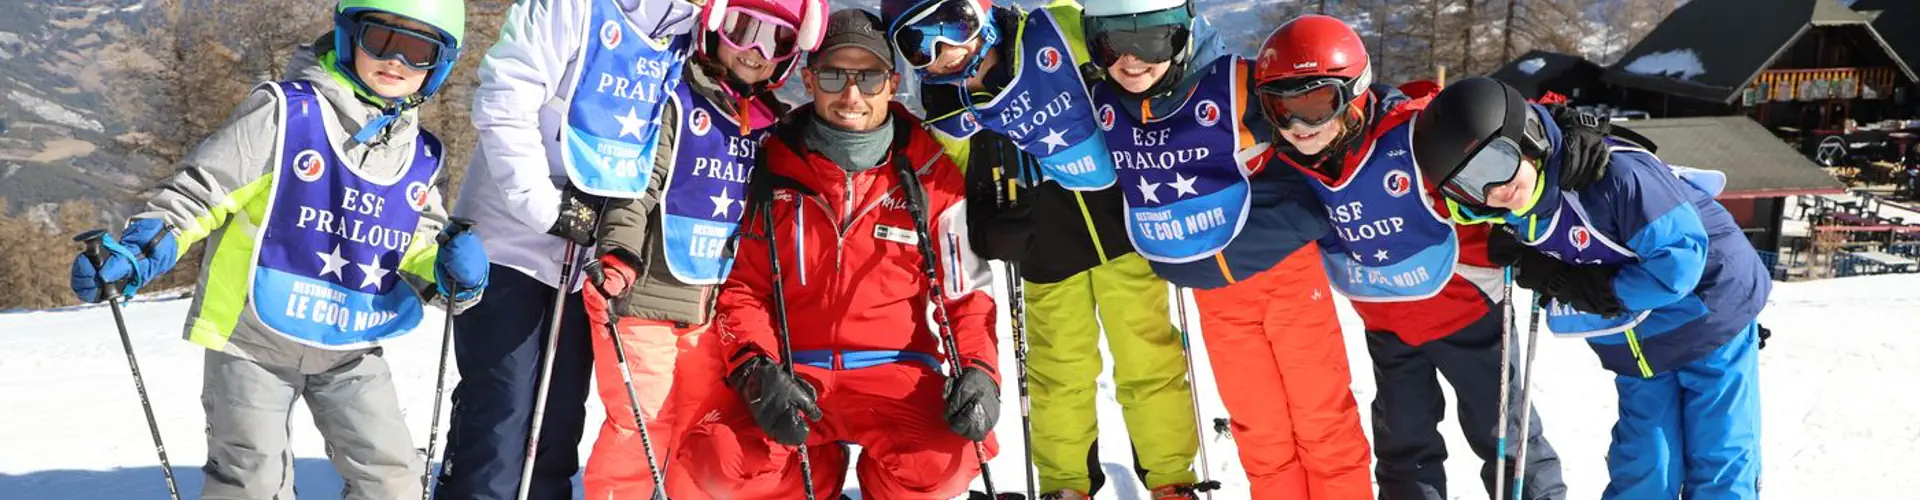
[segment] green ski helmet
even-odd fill
[[[1093,0],[1086,2],[1083,12],[1083,28],[1086,42],[1095,66],[1101,74],[1116,61],[1115,51],[1110,49],[1106,35],[1110,32],[1131,31],[1170,26],[1178,28],[1170,49],[1171,66],[1166,76],[1141,95],[1151,96],[1169,91],[1185,72],[1195,53],[1192,25],[1197,15],[1193,0]],[[1134,94],[1121,89],[1121,93]]]
[[[400,16],[435,28],[438,47],[431,61],[413,61],[403,58],[407,63],[417,66],[430,64],[430,72],[417,95],[422,99],[432,96],[443,87],[459,56],[462,38],[465,30],[465,4],[463,0],[339,0],[334,13],[334,69],[354,85],[358,93],[367,96],[378,96],[359,77],[353,66],[353,59],[357,52],[354,48],[364,27],[360,19],[364,14],[379,12]]]

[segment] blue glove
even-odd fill
[[[88,257],[84,251],[76,256],[71,267],[70,286],[78,299],[84,302],[96,303],[116,295],[127,298],[133,297],[142,286],[174,267],[178,257],[178,245],[172,230],[162,219],[131,219],[117,240],[110,234],[100,237],[105,258],[96,266]],[[102,294],[102,281],[121,287],[116,294]]]
[[[467,229],[468,224],[457,221],[443,229],[439,237],[439,248],[435,263],[435,278],[438,291],[441,296],[448,297],[452,303],[463,304],[477,301],[488,282],[490,262],[478,236]]]

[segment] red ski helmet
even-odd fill
[[[1361,108],[1373,79],[1367,50],[1360,36],[1347,24],[1335,18],[1322,15],[1303,15],[1276,28],[1261,46],[1256,61],[1254,81],[1262,108],[1277,128],[1284,129],[1295,120],[1316,126]],[[1295,109],[1288,109],[1287,102],[1295,103]]]

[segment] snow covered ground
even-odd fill
[[[1894,275],[1779,284],[1762,319],[1776,334],[1762,356],[1766,490],[1768,498],[1888,498],[1920,491],[1920,478],[1902,465],[1920,445],[1920,398],[1910,386],[1920,373],[1920,275]],[[0,498],[31,500],[145,499],[166,497],[161,475],[109,311],[99,307],[0,314]],[[1573,499],[1597,498],[1606,480],[1604,458],[1615,404],[1610,378],[1582,343],[1545,338],[1538,352],[1535,400],[1543,416],[1548,437],[1561,452]],[[126,307],[133,339],[183,494],[196,498],[202,479],[197,467],[204,457],[203,411],[198,401],[202,351],[177,337],[188,302],[176,299],[132,304]],[[434,318],[417,333],[394,342],[388,349],[418,446],[425,446],[441,323]],[[1110,382],[1102,382],[1102,460],[1111,482],[1100,498],[1142,499],[1144,490],[1132,480],[1125,436]],[[304,498],[336,498],[340,483],[324,457],[323,444],[303,408],[293,418],[297,484]],[[997,484],[1008,490],[1023,489],[1014,387],[1009,383],[1001,432],[1005,452],[993,464]],[[1478,465],[1460,437],[1456,418],[1442,424],[1453,458],[1447,464],[1453,498],[1483,498],[1475,479]],[[1247,498],[1231,439],[1207,432],[1212,476],[1228,486],[1214,498]],[[1356,315],[1341,303],[1354,375],[1354,391],[1364,414],[1375,391]],[[1223,417],[1203,350],[1196,349],[1205,418]]]

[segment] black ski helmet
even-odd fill
[[[1445,87],[1414,120],[1411,141],[1415,160],[1424,178],[1436,186],[1445,186],[1483,148],[1497,138],[1505,138],[1514,142],[1525,157],[1537,159],[1546,156],[1550,145],[1544,123],[1516,89],[1496,80],[1485,77],[1470,77]]]

